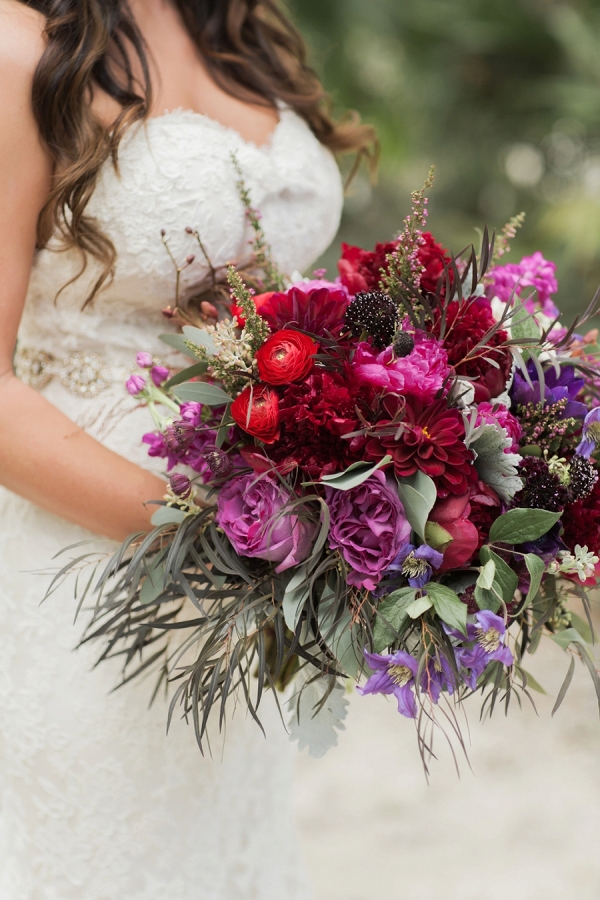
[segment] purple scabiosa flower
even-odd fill
[[[145,351],[137,352],[136,359],[136,364],[141,368],[150,368],[153,363],[153,359],[151,354]]]
[[[588,459],[595,450],[598,443],[600,443],[600,405],[587,413],[584,422],[582,439],[576,450],[578,455]]]
[[[431,578],[434,569],[439,569],[443,563],[444,555],[426,544],[417,547],[407,542],[400,550],[398,554],[389,567],[387,572],[399,572],[408,579],[409,585],[414,588],[422,588]]]
[[[129,377],[126,382],[126,388],[130,395],[137,396],[143,391],[146,385],[146,379],[140,375],[134,374]]]
[[[507,666],[511,666],[513,662],[512,653],[505,643],[506,635],[506,627],[503,619],[487,609],[475,614],[477,625],[467,625],[467,636],[468,644],[455,648],[455,655],[460,665],[466,670],[465,677],[466,682],[472,690],[476,690],[478,678],[492,661],[498,661]],[[464,641],[464,637],[458,632],[453,631],[452,635]]]
[[[172,493],[176,496],[182,499],[185,499],[189,497],[191,492],[191,482],[188,476],[181,473],[175,473],[170,476],[169,482]]]
[[[546,405],[553,405],[562,402],[563,407],[558,414],[558,418],[582,418],[586,416],[587,408],[584,404],[575,399],[579,394],[584,386],[584,379],[577,377],[573,366],[561,366],[558,374],[552,366],[544,371],[545,388],[544,399]],[[511,394],[512,404],[517,406],[538,405],[542,399],[539,379],[535,364],[531,360],[526,364],[531,383],[531,387],[518,369],[515,373]]]
[[[417,707],[413,690],[418,669],[417,659],[403,651],[383,655],[371,653],[364,651],[365,659],[374,673],[367,681],[363,687],[357,687],[358,692],[362,695],[380,693],[388,695],[392,694],[396,697],[398,704],[398,711],[407,718],[416,718],[417,712]]]
[[[153,366],[150,372],[151,379],[156,386],[159,387],[168,379],[170,374],[169,369],[163,366]]]

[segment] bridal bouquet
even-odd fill
[[[213,706],[223,722],[228,700],[241,696],[255,719],[265,689],[285,688],[291,734],[318,756],[334,741],[346,708],[345,685],[357,683],[360,694],[393,694],[401,715],[417,720],[422,756],[430,754],[432,725],[447,723],[457,732],[456,708],[471,694],[481,692],[485,711],[537,686],[524,661],[546,636],[565,650],[570,664],[556,706],[564,699],[578,656],[589,669],[600,698],[600,683],[590,647],[593,638],[588,594],[600,573],[600,487],[596,450],[600,435],[596,331],[582,337],[576,330],[586,316],[565,329],[554,305],[555,267],[538,252],[516,264],[501,264],[520,219],[512,220],[496,241],[484,232],[480,254],[472,248],[453,258],[426,230],[428,179],[396,240],[370,251],[344,245],[337,281],[307,280],[268,291],[254,291],[230,268],[231,316],[203,329],[190,325],[162,339],[194,360],[190,368],[173,375],[141,349],[127,387],[152,413],[155,428],[144,437],[150,456],[164,458],[170,476],[168,494],[158,503],[152,534],[132,536],[110,561],[101,578],[93,621],[85,638],[104,641],[103,656],[122,654],[126,681],[152,667],[175,687],[169,708],[191,718],[201,747]]]

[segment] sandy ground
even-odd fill
[[[549,713],[569,663],[560,649],[549,642],[529,662],[528,669],[546,688],[550,696],[535,695],[539,716],[528,706],[511,706],[507,720],[499,710],[490,721],[479,723],[479,698],[471,698],[469,709],[471,773],[464,759],[458,779],[449,751],[438,742],[439,761],[432,761],[429,786],[424,777],[412,723],[399,717],[392,702],[383,697],[352,697],[346,730],[336,747],[320,761],[299,753],[296,806],[304,853],[314,880],[318,900],[529,900],[596,900],[600,897],[600,722],[594,689],[586,669],[579,664],[569,695],[553,720]]]

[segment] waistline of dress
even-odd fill
[[[37,390],[41,390],[56,377],[68,391],[77,397],[92,398],[118,384],[123,385],[131,373],[136,370],[135,357],[132,351],[131,365],[122,365],[108,359],[100,354],[87,350],[77,350],[63,357],[59,357],[43,349],[18,344],[14,359],[14,370],[17,377],[26,384]]]

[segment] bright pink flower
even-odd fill
[[[424,403],[431,403],[442,388],[449,372],[447,353],[436,339],[421,332],[414,334],[415,346],[407,356],[399,358],[395,356],[393,349],[389,347],[378,353],[367,343],[359,343],[352,365],[358,381],[386,391],[404,395],[411,394]]]
[[[555,276],[556,268],[555,264],[545,259],[540,251],[531,256],[523,258],[519,264],[508,264],[492,268],[489,273],[491,282],[487,290],[487,296],[491,299],[495,296],[504,302],[510,302],[514,295],[519,298],[532,293],[530,289],[535,288],[537,292],[537,301],[533,298],[524,302],[526,309],[530,312],[540,311],[551,318],[556,318],[560,313],[550,297],[558,291],[558,284]]]

